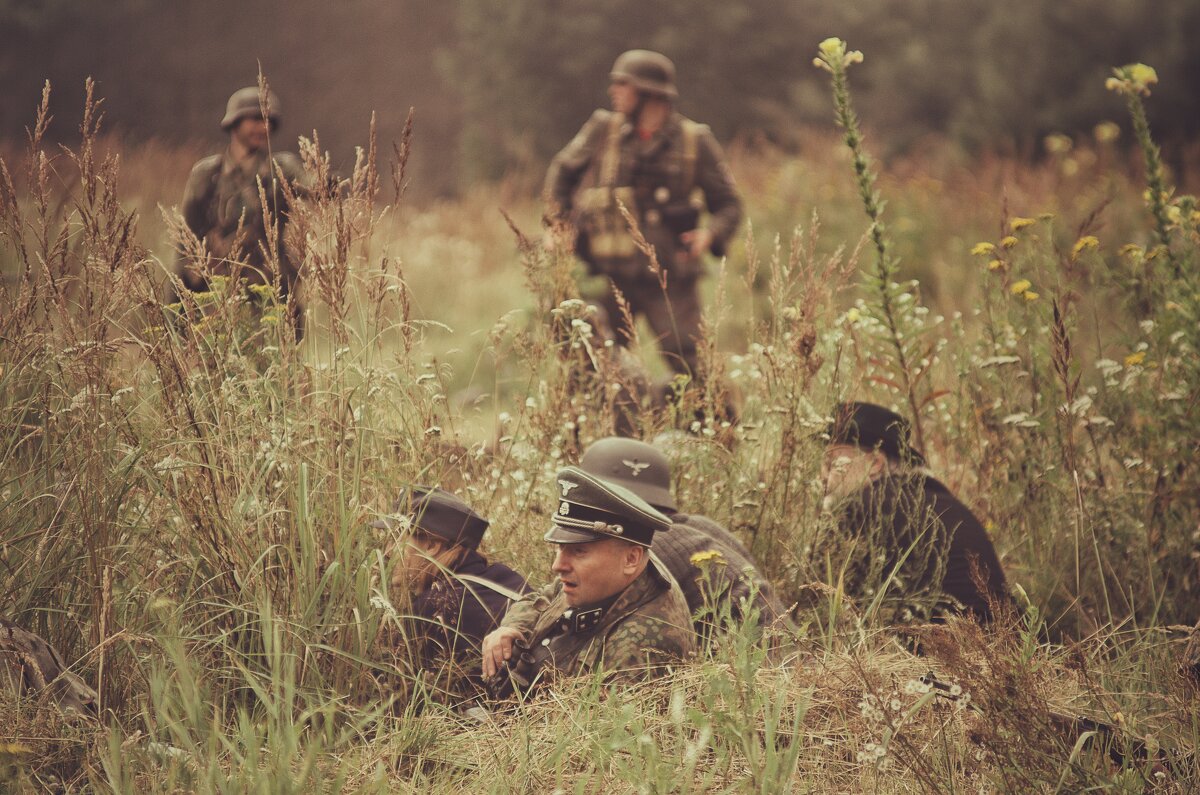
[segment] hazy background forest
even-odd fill
[[[737,3],[623,0],[452,0],[234,1],[109,0],[98,4],[65,0],[0,0],[0,137],[22,138],[46,78],[53,82],[60,119],[50,135],[73,135],[63,111],[80,107],[85,76],[94,76],[105,102],[107,128],[136,142],[150,139],[211,150],[221,139],[217,124],[229,93],[254,81],[259,64],[285,104],[285,139],[318,130],[337,167],[347,168],[375,110],[383,146],[400,135],[409,107],[415,107],[417,143],[411,163],[413,198],[452,195],[479,178],[540,171],[548,158],[577,129],[592,108],[605,103],[605,75],[616,53],[633,46],[660,49],[679,66],[682,111],[711,124],[719,139],[769,140],[795,146],[797,125],[832,125],[820,73],[811,68],[811,43],[836,33],[871,55],[856,76],[860,112],[881,156],[947,139],[973,153],[985,150],[1039,156],[1045,134],[1085,132],[1115,114],[1102,84],[1112,64],[1140,61],[1154,64],[1163,80],[1149,119],[1172,164],[1182,171],[1186,142],[1200,129],[1200,53],[1193,41],[1200,24],[1200,3],[1195,0],[1013,0],[1004,4],[974,0],[747,0]]]
[[[0,792],[922,792],[1198,792],[1200,663],[1200,571],[1200,204],[1200,0],[850,0],[332,1],[0,0],[0,616],[43,636],[97,693],[94,720],[75,720],[0,681]],[[745,201],[746,219],[725,261],[707,263],[704,367],[737,401],[740,419],[728,423],[718,389],[684,391],[677,410],[642,412],[639,432],[669,452],[680,503],[725,525],[749,546],[796,621],[771,657],[750,624],[654,686],[610,696],[596,677],[473,724],[464,722],[413,656],[409,591],[391,580],[403,539],[370,528],[405,483],[443,484],[493,520],[483,550],[540,584],[550,576],[544,535],[558,469],[615,426],[612,388],[624,359],[596,356],[581,267],[570,251],[528,244],[541,232],[538,190],[547,161],[604,98],[612,58],[629,47],[659,48],[678,63],[682,111],[714,127]],[[885,571],[854,589],[855,545],[826,510],[820,472],[829,406],[850,398],[895,405],[920,423],[929,467],[987,524],[1019,608],[985,633],[970,622],[892,624],[912,612],[909,593]],[[296,202],[288,218],[310,322],[299,345],[274,307],[260,313],[232,283],[195,296],[200,319],[184,326],[163,299],[181,238],[176,205],[193,161],[226,145],[218,124],[231,91],[254,82],[260,67],[284,104],[277,149],[317,130],[345,189]],[[411,106],[416,118],[405,192],[393,190],[390,157]],[[29,135],[47,78],[53,124]],[[376,112],[379,163],[359,160]],[[665,370],[644,332],[631,356]],[[100,134],[83,88],[90,74],[104,119]],[[932,671],[958,699],[947,702],[924,677]]]

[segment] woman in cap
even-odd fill
[[[412,665],[421,672],[421,678],[441,693],[453,696],[468,696],[481,692],[480,667],[480,648],[483,637],[497,627],[510,602],[529,590],[524,578],[504,564],[490,562],[477,551],[489,523],[459,498],[441,489],[414,485],[400,497],[393,514],[376,522],[371,526],[402,534],[393,550],[392,594],[408,598],[407,613],[412,620],[409,641]]]

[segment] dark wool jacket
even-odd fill
[[[468,682],[479,685],[481,673],[481,646],[483,637],[498,626],[510,603],[507,596],[477,582],[460,579],[454,575],[468,575],[495,583],[510,591],[524,595],[529,589],[525,579],[504,564],[490,563],[479,553],[471,550],[451,574],[442,574],[435,579],[429,588],[414,598],[411,607],[419,649],[419,658],[424,669],[430,672],[452,662],[460,680],[463,675]],[[460,681],[453,688],[459,689]]]
[[[847,502],[839,523],[843,531],[854,537],[865,539],[871,545],[855,573],[861,575],[873,565],[876,573],[886,577],[909,548],[907,559],[900,566],[899,582],[895,586],[905,595],[927,592],[935,598],[934,617],[956,612],[968,613],[985,622],[993,618],[987,595],[1001,604],[1009,599],[1006,580],[999,558],[985,529],[973,513],[939,481],[923,473],[915,472],[885,475],[869,484]],[[985,587],[977,588],[972,573],[972,564],[978,567]]]

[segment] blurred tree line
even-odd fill
[[[1111,66],[1139,60],[1155,66],[1162,81],[1150,103],[1152,124],[1169,153],[1196,139],[1200,129],[1200,51],[1191,40],[1200,29],[1199,0],[853,0],[744,0],[735,4],[684,0],[453,0],[439,4],[417,0],[292,0],[208,0],[204,3],[134,0],[79,3],[68,0],[0,0],[0,136],[15,137],[30,120],[42,80],[54,81],[58,116],[72,119],[88,73],[99,79],[110,126],[132,137],[221,144],[216,125],[229,92],[254,81],[259,63],[283,99],[287,136],[320,131],[323,145],[345,166],[365,139],[371,110],[378,112],[382,143],[399,136],[409,105],[416,108],[416,144],[412,176],[414,192],[426,196],[450,193],[474,180],[525,168],[536,173],[605,98],[606,75],[616,53],[631,47],[647,47],[668,53],[678,65],[682,111],[712,125],[719,137],[754,136],[788,144],[797,125],[832,123],[824,79],[810,64],[819,40],[836,34],[867,55],[855,76],[855,101],[880,153],[901,151],[934,134],[970,147],[1038,155],[1042,137],[1051,132],[1081,133],[1103,120],[1122,118],[1120,103],[1102,88]]]

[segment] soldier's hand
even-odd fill
[[[482,647],[482,673],[485,678],[491,678],[498,673],[512,656],[514,642],[523,638],[523,634],[517,629],[510,627],[501,627],[484,637]]]
[[[705,228],[698,228],[684,233],[680,236],[682,241],[687,245],[691,256],[696,259],[707,252],[711,247],[714,237],[713,233]]]

